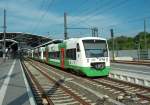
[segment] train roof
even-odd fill
[[[45,45],[54,44],[62,43],[63,41],[67,42],[65,41],[70,41],[70,40],[74,41],[79,40],[88,40],[92,39],[99,40],[107,40],[105,38],[97,37],[82,37],[80,38],[71,38],[64,40],[60,39],[56,39],[45,43],[35,47],[34,48],[44,47]]]
[[[107,40],[105,38],[97,37],[83,37],[79,38],[71,38],[64,41],[75,40],[87,40],[94,39],[97,40],[95,39],[100,40]]]
[[[51,41],[50,41],[40,45],[35,47],[35,48],[42,47],[49,44],[53,44],[62,43],[64,41],[60,39],[56,39]]]

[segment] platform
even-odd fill
[[[1,62],[0,65],[0,105],[36,105],[35,101],[28,83],[23,70],[19,59],[7,59],[6,62]]]
[[[3,61],[2,57],[1,56],[0,59],[0,65]]]

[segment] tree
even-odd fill
[[[115,50],[117,47],[117,50],[126,50],[137,49],[137,47],[140,43],[140,46],[143,50],[144,48],[144,34],[145,36],[144,32],[140,32],[134,37],[128,37],[123,35],[118,37],[114,38],[116,44],[117,43],[116,45],[115,43]],[[150,47],[150,33],[146,32],[147,46],[149,49]],[[108,41],[109,49],[112,50],[112,39],[109,39]]]

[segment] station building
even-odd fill
[[[29,33],[17,32],[7,32],[5,38],[6,46],[4,51],[4,36],[3,32],[0,32],[0,57],[2,57],[5,50],[6,55],[9,56],[15,56],[18,52],[23,50],[26,49],[32,49],[32,48],[41,44],[49,41],[51,40],[53,40],[47,37],[45,37],[41,35],[37,35]]]

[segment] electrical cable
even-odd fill
[[[42,21],[45,17],[46,16],[48,11],[52,4],[53,4],[54,0],[51,0],[48,5],[47,9],[46,10],[41,16],[39,20],[35,26],[35,27],[32,32],[33,33],[35,33],[38,28],[40,25]]]
[[[78,23],[83,23],[83,22],[88,20],[89,21],[88,19],[97,15],[97,14],[101,14],[109,10],[111,10],[118,7],[125,4],[125,2],[129,1],[128,0],[124,0],[120,2],[119,2],[116,4],[115,4],[110,7],[106,8],[104,12],[104,10],[102,11],[98,11],[91,13],[95,15],[92,16],[90,15],[85,18],[86,19],[81,19],[80,21],[73,25],[79,24],[78,25],[80,24]],[[96,7],[96,9],[97,9],[97,8]],[[89,24],[89,26],[90,26],[90,25]],[[118,6],[118,5],[119,5],[119,6]],[[116,7],[116,6],[117,6],[117,7]]]

